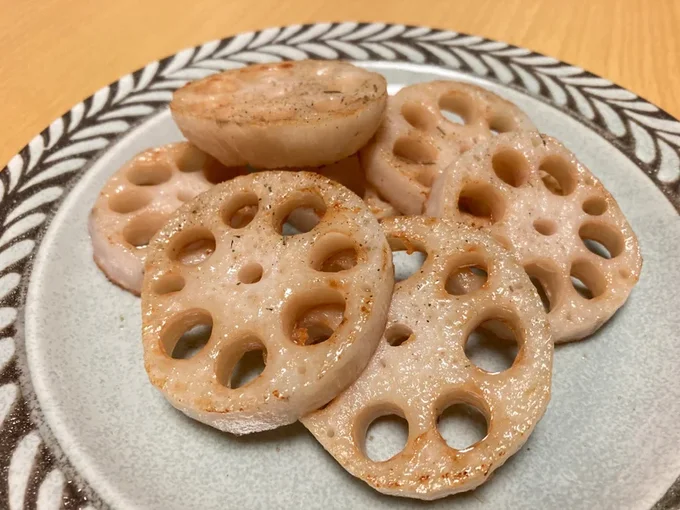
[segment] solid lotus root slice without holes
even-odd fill
[[[522,131],[536,129],[529,118],[515,105],[484,89],[473,85],[451,81],[434,81],[405,87],[388,99],[385,116],[374,138],[360,153],[368,181],[392,204],[404,214],[421,214],[432,184],[439,174],[453,161],[476,144],[493,136],[493,132]],[[462,120],[460,124],[447,119],[443,112],[455,113]]]
[[[344,468],[379,491],[389,494],[429,500],[476,488],[522,446],[544,413],[550,398],[553,346],[545,313],[530,280],[511,254],[483,232],[453,222],[424,217],[401,217],[385,220],[382,225],[386,235],[396,249],[417,249],[426,253],[427,257],[420,271],[396,284],[388,317],[386,332],[368,366],[356,382],[322,409],[302,418],[302,422]],[[503,321],[516,333],[518,352],[513,365],[503,372],[491,373],[477,367],[465,355],[465,346],[469,335],[482,322],[493,319]],[[466,403],[480,411],[487,420],[487,436],[467,448],[457,450],[449,446],[438,430],[438,420],[445,409],[457,403]],[[387,460],[374,462],[366,453],[365,440],[367,430],[373,419],[396,413],[408,422],[408,438],[403,450]],[[483,286],[467,294],[453,295],[447,292],[446,282],[455,269],[476,265],[485,266],[489,277]],[[395,342],[397,336],[408,337],[403,343]]]
[[[642,261],[636,237],[615,200],[594,175],[568,150],[553,138],[535,133],[502,134],[485,145],[471,151],[444,172],[434,186],[426,211],[429,215],[451,218],[484,228],[515,254],[536,285],[541,289],[556,343],[581,339],[593,333],[623,305],[639,277]]]
[[[189,140],[227,165],[250,165],[257,168],[269,168],[319,166],[339,161],[359,150],[375,132],[381,120],[387,96],[385,79],[380,75],[345,62],[304,60],[302,61],[255,65],[228,71],[193,82],[175,92],[170,107],[177,125]]]
[[[136,295],[140,294],[143,276],[143,268],[148,243],[170,215],[182,204],[218,183],[244,173],[246,168],[226,168],[213,158],[185,141],[146,150],[127,163],[107,181],[91,211],[88,225],[93,247],[93,257],[99,267],[112,282]]]
[[[233,434],[244,434],[285,425],[331,400],[361,373],[378,343],[384,327],[393,285],[392,254],[379,224],[357,195],[329,179],[307,172],[266,172],[240,177],[209,190],[178,210],[151,242],[142,295],[144,362],[151,381],[177,409],[200,421]],[[231,387],[234,368],[245,351],[262,349],[265,367],[260,376],[243,386]],[[206,345],[190,359],[173,359],[183,333],[199,323],[211,325],[211,333]],[[310,232],[287,236],[281,234],[290,212],[299,207],[312,207],[320,213],[321,221]]]

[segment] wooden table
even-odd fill
[[[211,39],[223,37],[243,31],[294,23],[347,20],[382,21],[426,25],[479,35],[526,47],[580,66],[626,87],[680,118],[680,0],[257,0],[144,0],[89,1],[85,0],[0,0],[0,95],[3,117],[0,126],[0,166],[54,119],[101,87],[153,60]]]

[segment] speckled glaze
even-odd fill
[[[556,348],[550,407],[524,447],[477,490],[428,503],[434,509],[537,508],[666,510],[679,507],[680,387],[677,383],[680,280],[677,259],[680,248],[680,157],[677,142],[680,123],[644,99],[580,68],[501,42],[424,27],[346,22],[291,26],[246,33],[187,49],[121,78],[77,105],[38,135],[0,171],[0,328],[0,508],[131,509],[174,510],[190,508],[371,508],[391,510],[413,508],[413,500],[383,496],[344,471],[300,424],[236,439],[178,413],[150,383],[142,364],[140,300],[111,284],[94,264],[87,227],[88,214],[109,177],[140,151],[183,139],[166,108],[174,90],[189,80],[248,63],[303,58],[350,59],[385,76],[390,93],[424,80],[451,79],[483,87],[515,103],[541,131],[561,140],[613,195],[637,235],[646,261],[639,281],[624,307],[590,339]]]
[[[303,418],[302,422],[343,467],[379,491],[389,494],[429,500],[476,488],[523,445],[544,413],[550,399],[553,347],[546,315],[527,275],[511,254],[486,234],[453,222],[420,216],[390,219],[381,222],[390,241],[428,254],[421,270],[396,285],[387,322],[387,331],[369,365],[356,382],[323,409]],[[499,373],[489,373],[473,364],[464,352],[468,335],[485,320],[501,320],[517,332],[519,352],[511,368]],[[437,428],[438,418],[443,410],[455,402],[468,402],[484,414],[489,425],[487,434],[481,441],[464,450],[456,450],[449,447]],[[376,462],[367,457],[363,448],[367,428],[373,419],[387,412],[404,416],[409,425],[409,439],[402,452],[385,461]],[[473,264],[487,268],[488,278],[482,287],[462,295],[450,295],[444,287],[453,270]],[[389,329],[407,327],[412,335],[401,345],[388,344]]]

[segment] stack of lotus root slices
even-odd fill
[[[642,262],[637,239],[613,197],[584,165],[558,141],[537,131],[528,116],[515,105],[477,86],[447,80],[407,86],[388,98],[384,77],[344,62],[306,60],[243,67],[189,83],[175,92],[170,107],[174,120],[188,141],[152,148],[135,157],[111,177],[93,207],[89,223],[95,262],[112,282],[142,298],[144,364],[150,380],[175,407],[195,419],[232,434],[254,433],[300,421],[344,468],[380,492],[419,499],[434,499],[476,488],[523,445],[543,415],[550,400],[553,344],[583,339],[604,324],[625,301],[639,277]],[[444,410],[462,403],[477,409],[486,420],[487,435],[466,448],[452,448],[437,427]],[[513,363],[503,372],[480,368],[467,355],[467,339],[479,328],[502,339],[514,339],[518,349]],[[372,421],[393,414],[408,422],[405,448],[388,459],[373,460],[366,452],[366,432]],[[424,253],[423,265],[405,279],[393,264],[393,252]],[[260,356],[265,368],[249,382],[236,377],[240,363],[251,355]],[[452,121],[447,112],[459,115],[461,122]]]

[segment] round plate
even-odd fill
[[[408,508],[414,501],[382,496],[347,474],[300,425],[237,439],[196,423],[174,410],[148,382],[142,362],[139,300],[108,282],[94,264],[86,226],[89,210],[106,179],[138,151],[181,138],[166,107],[174,90],[188,81],[248,63],[307,58],[350,59],[387,77],[392,94],[402,85],[443,77],[477,83],[519,104],[540,129],[562,140],[603,182],[614,195],[638,235],[645,260],[642,276],[626,305],[593,338],[556,349],[553,397],[548,411],[525,447],[480,490],[431,503],[437,508],[674,508],[679,504],[680,444],[679,324],[680,286],[680,192],[680,123],[641,98],[579,68],[503,43],[446,31],[397,25],[342,23],[275,28],[214,41],[153,63],[97,92],[55,121],[12,159],[0,176],[0,329],[0,507],[14,510],[99,507],[164,509],[199,508]]]

